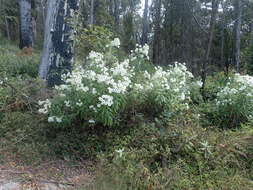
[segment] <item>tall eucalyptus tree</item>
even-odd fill
[[[149,6],[148,4],[148,0],[145,0],[145,6],[143,14],[143,20],[142,33],[141,44],[143,45],[147,43],[148,39],[148,10]]]
[[[236,0],[235,5],[236,20],[235,23],[235,61],[236,71],[239,72],[240,70],[240,54],[241,38],[241,26],[242,20],[241,22],[242,16],[242,4],[241,0]]]
[[[62,84],[61,75],[67,73],[71,71],[74,60],[74,43],[73,39],[75,31],[73,27],[72,22],[75,16],[76,11],[78,11],[80,2],[79,0],[49,0],[47,6],[47,14],[45,27],[44,44],[40,67],[39,70],[39,77],[47,81],[48,86],[52,87],[52,86]]]
[[[160,63],[161,51],[161,25],[160,27],[161,22],[161,18],[162,10],[161,12],[162,6],[162,0],[155,0],[154,5],[155,12],[154,21],[154,31],[153,48],[153,62],[154,64],[158,64]]]
[[[32,7],[31,0],[18,0],[20,12],[20,47],[21,49],[25,48],[29,48],[33,46],[33,32],[32,15]]]

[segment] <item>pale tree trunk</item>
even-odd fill
[[[145,0],[145,6],[143,16],[143,25],[142,32],[141,45],[143,45],[147,43],[148,39],[148,0]]]
[[[240,51],[241,39],[240,35],[241,31],[241,25],[242,9],[242,5],[241,0],[237,0],[236,3],[236,14],[235,31],[235,59],[236,71],[239,72],[240,70]]]
[[[10,32],[8,19],[5,17],[5,23],[6,29],[7,39],[10,40],[11,40]]]
[[[40,0],[41,7],[42,11],[42,16],[43,18],[42,17],[43,24],[45,24],[46,16],[46,0]]]
[[[36,20],[33,16],[32,19],[32,24],[33,38],[33,42],[35,42],[37,37],[37,25]]]
[[[53,87],[51,86],[62,84],[61,75],[66,73],[71,72],[72,67],[74,60],[74,51],[73,44],[74,46],[73,38],[75,33],[74,28],[70,25],[71,19],[74,19],[74,14],[79,8],[79,0],[49,0],[47,7],[47,15],[45,27],[44,45],[41,63],[39,70],[39,77],[47,81],[48,86]]]
[[[31,4],[31,0],[19,0],[20,16],[20,47],[21,49],[25,48],[29,48],[33,46],[33,31],[32,20],[31,9],[32,11]]]
[[[225,38],[225,31],[226,27],[225,29],[226,22],[226,18],[225,16],[226,12],[224,2],[222,2],[222,11],[223,9],[222,23],[221,38],[221,56],[220,61],[221,61],[220,65],[223,69],[224,64],[225,66],[224,61],[224,54]]]

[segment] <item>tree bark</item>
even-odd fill
[[[241,39],[240,35],[241,31],[241,25],[242,9],[242,5],[241,0],[237,0],[236,3],[236,15],[237,19],[236,17],[235,28],[235,59],[236,71],[239,72],[240,72],[240,51]]]
[[[19,0],[20,16],[20,47],[21,49],[25,48],[29,48],[33,46],[33,28],[32,24],[31,5],[31,1],[29,0]]]
[[[73,45],[74,29],[71,25],[69,19],[73,19],[75,13],[79,8],[79,0],[49,0],[47,7],[47,15],[45,29],[44,43],[43,54],[41,60],[41,64],[39,70],[39,77],[47,81],[48,86],[53,87],[51,86],[62,84],[61,75],[65,73],[71,72],[72,67],[74,60],[74,50]]]
[[[161,44],[161,29],[160,25],[161,19],[161,0],[156,0],[155,5],[155,22],[154,33],[153,50],[153,64],[159,64],[160,62],[160,54],[161,48],[160,50]]]
[[[5,17],[5,23],[6,29],[7,39],[10,40],[11,40],[10,32],[8,19]]]
[[[147,43],[148,39],[148,0],[145,0],[145,6],[143,16],[143,23],[142,34],[141,45],[143,45]]]
[[[209,33],[208,44],[206,52],[205,59],[203,62],[202,69],[202,75],[201,73],[202,81],[202,93],[203,97],[205,97],[204,92],[206,79],[207,71],[207,66],[210,60],[209,60],[212,47],[214,35],[215,29],[216,17],[218,10],[218,0],[212,0],[212,9],[210,25]]]
[[[225,9],[224,2],[222,2],[222,7],[223,11],[222,22],[221,39],[221,52],[220,65],[223,69],[224,67],[222,66],[226,65],[224,63],[224,55],[225,39],[225,31],[226,19],[225,15],[226,13]]]
[[[91,0],[90,5],[90,25],[93,25],[94,23],[94,0]]]
[[[116,31],[119,32],[120,19],[119,12],[119,0],[114,0],[114,15],[115,21]]]

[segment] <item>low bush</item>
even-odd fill
[[[232,128],[240,126],[240,124],[247,122],[253,119],[253,77],[246,75],[235,74],[231,79],[230,77],[228,82],[224,88],[221,88],[220,92],[217,93],[217,97],[215,100],[216,104],[216,108],[214,111],[219,126],[227,128]]]

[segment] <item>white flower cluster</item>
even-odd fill
[[[98,107],[100,107],[102,105],[109,106],[109,107],[113,105],[113,96],[107,95],[101,95],[103,96],[99,97],[100,104],[99,102]]]
[[[51,117],[48,117],[48,122],[50,123],[54,122],[61,123],[62,121],[62,117],[53,116],[49,116]]]
[[[146,44],[143,46],[137,44],[136,47],[136,49],[131,51],[131,57],[130,55],[131,59],[130,57],[131,61],[132,61],[136,60],[138,57],[143,58],[147,58],[145,59],[149,60],[149,46]]]
[[[249,99],[253,107],[253,77],[246,75],[235,74],[234,78],[232,80],[231,77],[229,81],[227,84],[221,91],[217,93],[216,105],[219,106],[223,106],[228,104],[230,105],[236,103],[235,99],[242,97]]]
[[[38,112],[44,114],[48,114],[49,109],[50,109],[52,104],[50,100],[48,99],[44,100],[46,101],[39,101],[38,104],[43,107],[39,109]]]
[[[120,42],[119,38],[115,38],[110,44],[111,47],[115,47],[119,48],[120,44]]]
[[[171,66],[169,70],[165,70],[161,67],[155,67],[155,71],[152,75],[145,71],[143,74],[144,80],[141,84],[135,84],[134,86],[135,90],[142,92],[143,91],[156,91],[159,93],[163,94],[170,95],[170,98],[171,104],[183,104],[188,109],[188,105],[185,101],[190,99],[189,79],[193,78],[193,77],[192,73],[188,72],[186,67],[185,64],[181,64],[176,62],[174,66]]]

